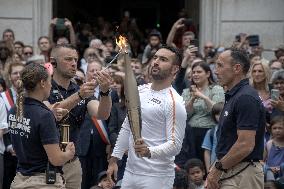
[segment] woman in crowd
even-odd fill
[[[190,149],[195,152],[197,158],[203,159],[203,151],[201,147],[203,140],[207,130],[215,126],[215,124],[211,116],[211,112],[212,106],[216,103],[224,101],[224,91],[222,87],[215,84],[213,79],[212,72],[208,64],[204,62],[198,62],[192,65],[192,79],[190,88],[185,89],[182,95],[186,103],[186,108],[188,115],[188,124],[191,128],[191,137],[190,141],[195,149]]]
[[[65,188],[63,179],[61,176],[61,166],[74,157],[75,151],[74,143],[68,143],[63,153],[59,146],[59,133],[56,125],[55,118],[51,110],[42,103],[49,97],[51,88],[51,77],[44,66],[32,63],[25,67],[21,75],[21,79],[18,81],[17,100],[16,108],[12,108],[8,116],[8,120],[11,136],[12,143],[18,158],[17,173],[12,183],[11,188],[14,189],[37,188]]]
[[[270,95],[275,97],[277,98],[271,98],[271,103],[273,108],[271,116],[271,120],[274,116],[280,115],[284,115],[284,69],[282,69],[277,71],[272,75],[271,79],[272,87],[272,88],[278,90],[278,95],[272,94]]]
[[[272,107],[270,101],[269,83],[270,79],[270,72],[269,67],[265,64],[264,64],[259,61],[251,66],[250,73],[250,83],[257,91],[262,100],[263,104],[265,107],[267,111],[271,113],[272,109]]]

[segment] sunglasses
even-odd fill
[[[25,55],[32,55],[34,53],[32,52],[24,52]]]

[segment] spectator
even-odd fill
[[[249,56],[250,61],[250,65],[254,65],[253,64],[261,62],[261,59],[259,55],[251,54]]]
[[[183,29],[184,26],[185,28],[185,18],[181,18],[175,22],[172,27],[168,35],[166,43],[167,43],[167,45],[176,47],[182,50],[184,50],[189,47],[191,39],[192,40],[194,40],[195,36],[196,35],[192,32],[190,31],[184,32],[183,31],[181,36],[179,36],[181,39],[181,44],[175,44],[174,42],[174,38],[176,34],[177,31]]]
[[[72,24],[70,20],[66,18],[55,18],[53,19],[52,19],[50,24],[49,27],[49,39],[51,40],[52,44],[51,44],[52,46],[60,44],[62,45],[65,44],[70,44],[74,46],[76,46],[76,39],[75,32],[73,28]]]
[[[142,60],[142,64],[144,64],[148,62],[159,48],[160,48],[162,44],[162,37],[161,33],[157,30],[152,30],[149,35],[148,40],[149,40],[148,43],[145,48],[143,53]]]
[[[203,50],[203,56],[206,61],[208,57],[212,57],[213,56],[209,56],[212,51],[215,50],[214,47],[214,46],[213,42],[209,41],[205,43]]]
[[[23,49],[23,59],[26,63],[27,61],[27,60],[33,56],[34,55],[33,48],[33,47],[29,45],[25,45]]]
[[[277,60],[278,59],[274,59],[269,62],[269,66],[271,73],[271,75],[275,74],[273,73],[281,69],[283,69],[283,67],[282,63]]]
[[[91,41],[89,47],[94,49],[95,51],[95,55],[97,56],[98,60],[99,61],[100,61],[103,66],[105,63],[105,59],[107,56],[107,51],[108,53],[107,49],[100,39],[94,39],[92,40]]]
[[[84,120],[81,126],[77,142],[77,150],[82,169],[82,178],[81,189],[88,189],[92,186],[96,184],[96,179],[99,173],[107,168],[107,157],[109,152],[107,150],[107,145],[109,145],[109,134],[107,126],[105,121],[97,119],[95,116],[90,116],[89,113],[85,113]],[[88,64],[86,77],[86,82],[90,82],[94,81],[96,77],[96,73],[102,70],[102,66],[97,62],[93,61]],[[100,100],[101,98],[99,94],[99,86],[97,86],[93,92],[94,98]]]
[[[10,49],[6,41],[0,41],[0,75],[5,78],[6,82],[7,80],[8,79],[6,74],[8,65],[12,62],[12,59],[13,53],[12,49]]]
[[[216,134],[218,127],[219,118],[221,114],[223,107],[224,103],[222,102],[220,102],[213,105],[211,113],[212,118],[216,124],[216,126],[207,131],[203,141],[202,147],[204,150],[204,160],[206,168],[207,173],[208,173],[211,166],[216,160],[216,154],[215,152],[217,144],[217,138]]]
[[[14,48],[15,52],[13,53],[17,53],[15,54],[19,55],[20,59],[22,60],[23,59],[23,55],[24,43],[21,41],[18,41],[14,42]]]
[[[94,186],[89,189],[112,189],[112,185],[110,181],[109,181],[107,177],[107,172],[105,171],[103,171],[98,174],[97,182],[97,186]]]
[[[15,39],[14,31],[11,29],[8,29],[4,30],[4,31],[2,35],[2,40],[6,41],[10,41],[13,45],[13,43]]]
[[[264,157],[265,164],[264,168],[265,172],[265,180],[268,181],[274,181],[278,178],[284,175],[284,117],[282,116],[277,116],[271,119],[271,129],[272,139],[267,142],[265,146]]]
[[[210,112],[211,113],[212,106],[216,103],[224,101],[224,92],[222,87],[214,83],[213,76],[210,67],[205,62],[201,62],[193,64],[192,69],[192,80],[190,88],[185,89],[182,95],[185,101],[188,118],[187,127],[189,126],[191,127],[192,135],[190,140],[194,148],[190,150],[195,152],[197,159],[203,159],[203,155],[204,153],[201,147],[205,135],[208,129],[212,128],[216,125],[212,119]]]
[[[272,84],[272,88],[275,89],[279,90],[279,98],[277,99],[271,99],[271,103],[273,107],[272,114],[271,113],[271,118],[277,115],[284,115],[284,70],[283,69],[276,71],[272,76],[271,80]]]
[[[278,59],[282,56],[284,56],[284,44],[281,44],[278,46],[274,49],[273,49],[276,59]]]
[[[79,54],[82,55],[83,55],[83,54],[85,50],[85,49],[89,47],[89,44],[92,38],[94,37],[91,31],[91,25],[87,24],[83,24],[79,29],[79,33],[77,35],[77,47],[79,51]]]
[[[17,100],[17,91],[19,87],[18,82],[20,78],[20,74],[24,68],[24,64],[17,62],[9,64],[8,69],[8,81],[10,81],[11,85],[11,87],[1,94],[2,99],[4,99],[6,109],[5,110],[7,114],[10,110],[15,104]],[[13,147],[11,141],[10,137],[10,133],[9,132],[4,134],[4,138],[5,146],[6,150],[4,154],[4,177],[3,188],[6,189],[10,188],[10,186],[15,176],[16,172],[17,162],[17,158]],[[11,99],[12,100],[7,100],[7,99]]]
[[[267,65],[259,61],[259,62],[254,64],[251,66],[249,76],[250,74],[250,85],[257,90],[258,93],[261,98],[263,104],[267,111],[267,112],[271,113],[272,112],[272,108],[270,100],[269,84],[270,78],[270,71]]]
[[[6,91],[6,83],[4,79],[0,77],[0,93]]]
[[[196,189],[204,189],[204,184],[205,168],[203,162],[199,159],[190,159],[186,162],[185,169],[187,171],[189,183],[189,188]]]
[[[45,62],[50,62],[50,54],[52,47],[51,41],[50,41],[49,37],[45,36],[41,36],[38,40],[38,46],[40,50],[40,54],[43,55],[44,55],[45,59]]]
[[[259,56],[262,63],[267,65],[269,62],[269,61],[262,56],[263,48],[263,46],[259,44],[255,46],[251,46],[251,53],[255,55]]]

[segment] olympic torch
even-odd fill
[[[136,80],[133,71],[131,67],[130,59],[129,55],[127,51],[127,41],[125,37],[121,36],[119,36],[119,40],[116,40],[116,44],[120,47],[120,52],[122,57],[123,56],[125,72],[124,88],[126,105],[127,109],[127,113],[129,121],[130,128],[135,142],[137,141],[137,139],[141,138],[141,128],[142,124],[141,115],[141,107],[138,89]]]

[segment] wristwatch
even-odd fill
[[[111,91],[110,88],[108,91],[104,92],[100,91],[99,94],[101,97],[105,96],[109,96],[109,95]]]
[[[223,172],[227,173],[228,169],[224,169],[222,163],[219,161],[218,160],[215,164],[215,168]]]

